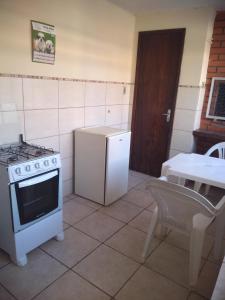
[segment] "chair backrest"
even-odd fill
[[[163,223],[171,227],[175,227],[183,231],[190,232],[192,228],[192,224],[193,216],[200,213],[208,217],[215,217],[215,209],[213,205],[204,197],[196,192],[183,186],[165,181],[160,179],[152,179],[149,184],[149,189],[154,199],[158,203],[159,222]]]
[[[225,142],[221,142],[221,143],[216,144],[209,149],[206,153],[206,155],[211,156],[209,155],[213,154],[213,152],[217,152],[218,156],[218,158],[225,159]]]

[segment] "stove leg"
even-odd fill
[[[55,238],[56,238],[57,241],[63,241],[64,239],[64,232],[60,232],[62,233],[58,233]]]
[[[18,266],[25,266],[27,263],[27,256],[25,253],[23,256],[19,257],[14,257],[10,256],[11,260]]]

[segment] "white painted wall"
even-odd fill
[[[135,19],[131,14],[104,0],[68,0],[64,1],[60,0],[0,0],[0,34],[1,38],[0,59],[1,73],[58,76],[85,79],[125,81],[130,81],[134,25]],[[46,64],[33,63],[31,60],[31,20],[41,21],[55,26],[56,30],[56,58],[55,65],[51,66]]]
[[[142,14],[137,16],[135,29],[136,33],[135,38],[137,45],[138,32],[143,31],[182,28],[186,28],[186,33],[185,40],[177,98],[175,116],[173,127],[173,131],[170,152],[171,156],[180,152],[191,152],[193,149],[193,140],[192,131],[197,128],[199,125],[204,94],[204,85],[208,62],[215,11],[209,8],[200,8],[198,9],[194,9],[175,11],[168,11],[148,13]],[[134,53],[133,68],[133,74],[135,74],[136,56],[136,52]]]

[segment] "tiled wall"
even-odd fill
[[[77,128],[98,125],[107,125],[126,129],[130,127],[130,118],[132,107],[133,91],[133,87],[130,83],[108,82],[100,82],[80,80],[69,80],[58,78],[43,78],[24,76],[5,76],[3,73],[0,77],[0,144],[8,143],[18,141],[18,134],[23,133],[26,141],[48,147],[61,152],[64,189],[64,194],[72,193],[73,181],[73,130]]]
[[[209,96],[211,86],[211,82],[213,77],[225,77],[225,11],[221,11],[217,13],[214,25],[213,35],[210,53],[208,68],[207,75],[206,90],[204,102],[201,119],[201,123],[200,128],[209,131],[220,132],[225,133],[225,121],[221,120],[206,119],[206,114]]]
[[[170,151],[170,157],[171,157],[181,152],[185,152],[188,153],[193,151],[194,143],[192,131],[199,128],[200,118],[201,112],[205,89],[204,87],[196,86],[185,86],[179,85],[176,103],[176,107],[173,128],[171,144]]]

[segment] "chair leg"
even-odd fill
[[[225,214],[223,213],[221,213],[221,214],[217,216],[215,221],[216,227],[216,234],[214,248],[214,257],[216,260],[220,259],[223,253],[222,254],[223,244],[223,239],[225,231]]]
[[[201,259],[203,246],[205,234],[205,227],[204,229],[194,228],[191,234],[190,243],[190,250],[189,269],[189,282],[191,286],[195,286],[197,282],[198,278],[199,271],[201,263]]]
[[[153,237],[154,237],[154,234],[156,227],[158,219],[158,208],[157,206],[154,210],[154,211],[151,221],[148,231],[146,239],[142,256],[143,258],[147,257],[149,251],[149,247]]]

